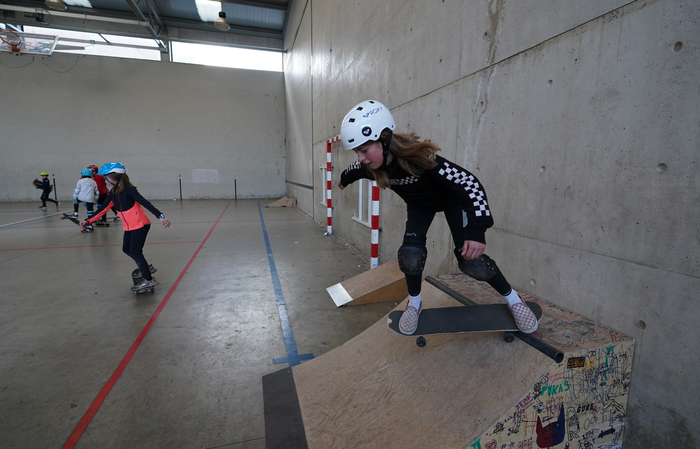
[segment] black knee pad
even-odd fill
[[[427,256],[427,251],[425,247],[404,245],[399,248],[398,257],[399,267],[404,274],[412,276],[421,276]]]
[[[455,255],[457,256],[459,269],[465,274],[479,281],[487,281],[497,274],[500,271],[495,262],[490,257],[485,254],[483,254],[477,258],[472,260],[466,260],[461,255],[461,249],[455,249]]]

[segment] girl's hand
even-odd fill
[[[159,218],[159,220],[164,227],[166,228],[170,227],[170,221],[163,217],[164,218]]]
[[[90,224],[89,223],[86,219],[85,221],[80,221],[79,224],[81,228],[82,229],[83,229]]]
[[[474,241],[470,241],[466,240],[464,244],[461,254],[464,258],[468,260],[472,260],[477,258],[483,254],[485,249],[486,245],[482,243]]]
[[[341,181],[338,181],[337,185],[340,190],[342,191],[342,190],[346,187],[341,184]]]

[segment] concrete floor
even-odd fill
[[[287,357],[319,356],[351,339],[388,313],[396,303],[388,303],[336,308],[325,288],[368,270],[368,260],[337,238],[324,236],[325,228],[296,208],[265,208],[271,201],[242,200],[234,201],[154,201],[173,224],[166,230],[155,219],[144,250],[147,260],[158,268],[156,294],[134,295],[130,275],[136,264],[121,251],[122,227],[119,223],[83,235],[71,221],[60,220],[57,208],[50,203],[46,211],[38,209],[39,202],[0,204],[0,407],[0,446],[10,448],[227,448],[244,449],[265,447],[262,376],[289,366]],[[62,203],[60,211],[72,210],[72,203]]]

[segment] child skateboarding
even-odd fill
[[[160,211],[156,208],[138,192],[136,186],[132,184],[126,172],[126,168],[121,163],[113,162],[104,165],[99,169],[98,174],[103,175],[106,183],[110,190],[105,201],[106,205],[95,215],[87,220],[80,223],[83,227],[91,224],[98,220],[112,208],[116,210],[121,220],[124,229],[123,246],[122,251],[134,260],[140,273],[133,272],[131,276],[135,279],[132,291],[139,292],[154,288],[158,283],[152,275],[155,270],[146,260],[143,254],[143,248],[151,223],[144,211],[143,206],[157,217],[164,227],[168,228],[171,224]]]
[[[485,254],[485,231],[494,224],[488,201],[483,187],[477,178],[465,169],[436,154],[441,149],[429,140],[422,140],[414,133],[404,134],[394,133],[396,124],[389,110],[380,102],[369,100],[358,104],[345,116],[341,124],[340,137],[345,149],[355,151],[358,159],[343,172],[337,186],[342,190],[348,185],[362,178],[375,180],[381,189],[390,188],[405,201],[408,209],[403,242],[398,252],[399,267],[405,276],[409,295],[409,301],[399,323],[399,330],[406,335],[412,335],[416,330],[422,308],[421,287],[423,270],[427,256],[426,236],[436,212],[444,212],[455,246],[454,252],[460,270],[474,279],[486,282],[504,297],[520,331],[531,334],[538,328],[536,317],[511,286],[493,260]]]
[[[81,178],[78,182],[74,191],[73,198],[74,211],[73,215],[76,219],[79,214],[79,206],[80,202],[84,202],[87,210],[87,219],[90,219],[93,214],[93,211],[95,200],[98,195],[98,191],[96,183],[92,178],[92,171],[87,168],[81,169]]]

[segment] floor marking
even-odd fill
[[[223,216],[230,204],[229,202],[206,236],[176,280],[131,347],[109,379],[86,412],[61,449],[70,449],[74,447],[93,418],[130,361],[136,351],[148,333],[184,276],[202,248]]]
[[[12,226],[32,221],[51,217],[56,215],[63,214],[63,212],[59,212],[54,214],[44,215],[42,216],[20,221],[14,223],[10,223],[2,225],[0,225],[0,228]]]
[[[86,248],[116,247],[122,247],[122,244],[106,244],[104,245],[82,245],[68,246],[52,247],[30,248],[1,249],[0,248],[0,252],[5,251],[32,251],[54,249],[63,249]],[[175,244],[202,243],[201,241],[182,241],[178,242],[157,242],[147,243],[144,245],[152,245]]]
[[[265,242],[272,280],[274,288],[278,311],[288,357],[273,359],[274,364],[288,363],[290,367],[299,365],[301,361],[315,358],[312,353],[299,355],[293,335],[290,321],[283,295],[277,272],[271,247],[266,228],[261,208],[258,201],[258,208]]]

